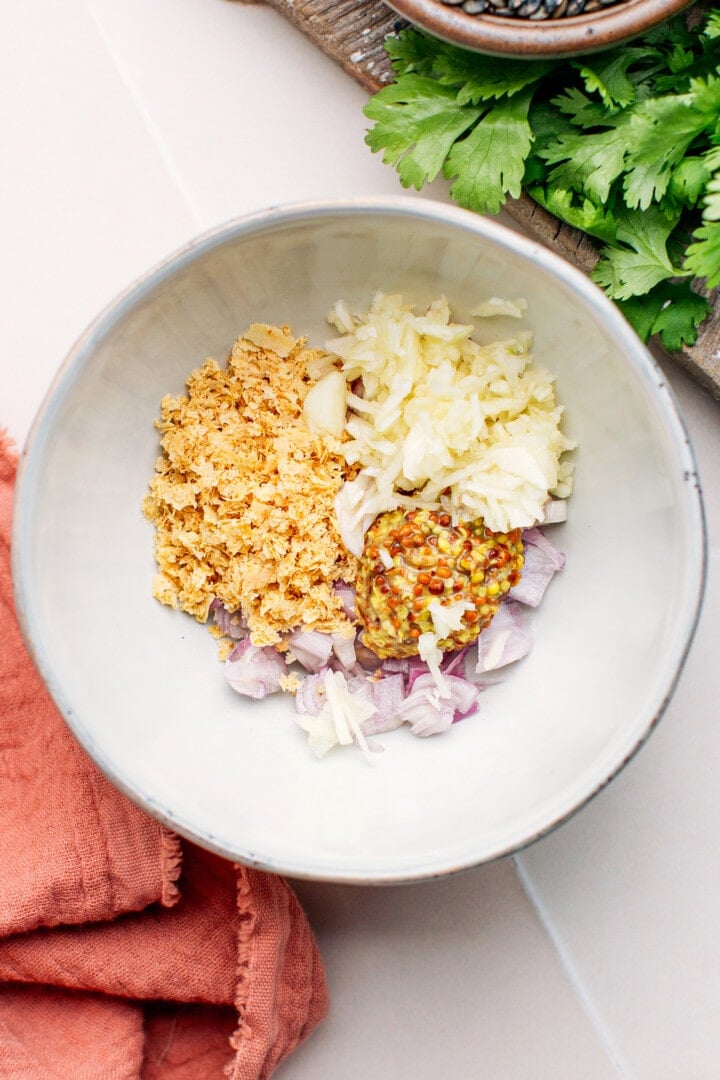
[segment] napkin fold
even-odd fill
[[[16,461],[6,436],[0,431],[0,902],[0,1076],[12,1080],[204,1080],[225,1075],[230,1080],[264,1080],[327,1013],[327,995],[320,956],[301,907],[284,879],[230,863],[183,840],[142,812],[109,784],[70,734],[27,654],[15,613],[10,572],[10,534]]]

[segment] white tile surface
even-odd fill
[[[357,1080],[379,1077],[388,1080],[611,1080],[617,1075],[575,995],[519,883],[511,862],[507,860],[446,880],[412,886],[372,889],[306,884],[296,886],[318,936],[325,960],[332,1005],[328,1020],[277,1075],[285,1080],[309,1080],[317,1076]]]
[[[361,110],[367,95],[345,73],[271,8],[219,0],[125,0],[90,0],[90,7],[104,33],[116,63],[156,135],[204,226],[274,203],[343,195],[398,192],[398,178],[362,143],[367,124]]]
[[[518,859],[572,967],[576,972],[627,1076],[642,1080],[710,1080],[720,1075],[720,926],[716,917],[720,892],[720,859],[716,837],[720,815],[720,729],[717,704],[720,699],[720,610],[717,601],[720,590],[720,414],[717,403],[668,366],[696,448],[706,500],[711,553],[707,596],[696,639],[676,694],[653,736],[625,771],[574,820]]]
[[[19,441],[24,438],[31,419],[57,367],[74,338],[116,292],[182,242],[194,226],[193,216],[168,176],[162,157],[110,61],[92,19],[78,0],[69,0],[61,5],[4,5],[0,73],[0,123],[5,151],[0,177],[3,255],[0,265],[1,369],[5,376],[1,399],[2,421]]]
[[[673,376],[699,455],[714,551],[705,613],[680,689],[658,731],[621,777],[573,821],[521,857],[522,871],[559,946],[566,970],[521,889],[511,860],[442,882],[380,891],[303,884],[300,891],[316,928],[327,967],[333,1006],[329,1020],[281,1072],[286,1077],[530,1080],[704,1080],[720,1075],[720,929],[720,867],[714,835],[720,825],[716,763],[720,755],[716,702],[720,697],[720,505],[720,413],[717,405],[675,371]],[[6,5],[0,42],[0,116],[8,165],[0,173],[4,250],[0,296],[0,421],[21,442],[63,354],[99,308],[130,280],[200,229],[281,200],[399,191],[397,177],[364,147],[363,91],[273,12],[223,0],[65,0],[64,4]],[[445,185],[437,183],[428,194],[445,199]]]

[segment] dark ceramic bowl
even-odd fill
[[[462,47],[487,54],[520,58],[558,58],[602,50],[639,36],[689,6],[690,0],[621,0],[611,5],[583,14],[544,19],[484,14],[471,15],[464,12],[462,7],[444,3],[440,0],[390,0],[389,6],[411,22],[437,37]]]

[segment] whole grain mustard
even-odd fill
[[[505,533],[493,533],[480,521],[453,524],[449,514],[422,509],[398,510],[379,515],[368,530],[358,575],[356,605],[363,632],[363,642],[380,657],[404,657],[418,654],[418,638],[436,628],[432,610],[465,602],[460,627],[438,641],[439,648],[444,651],[458,649],[473,642],[490,623],[503,598],[519,580],[524,560],[520,529]]]

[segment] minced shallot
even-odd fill
[[[528,614],[564,563],[564,556],[540,530],[533,530],[526,550],[534,551],[531,583],[525,597],[507,598],[476,644],[451,653],[380,660],[362,645],[359,629],[354,638],[298,629],[286,637],[287,652],[283,654],[271,647],[255,648],[246,635],[237,645],[224,666],[229,685],[238,693],[258,699],[287,687],[287,657],[299,670],[295,694],[296,720],[308,736],[309,748],[320,758],[335,746],[357,744],[372,760],[373,737],[405,725],[414,735],[425,736],[441,733],[476,710],[480,694],[490,681],[497,681],[497,671],[527,656],[533,643]],[[212,605],[216,624],[227,627],[230,615],[219,605]],[[343,585],[348,611],[352,611],[352,587]],[[240,619],[232,622],[234,633],[247,635]]]

